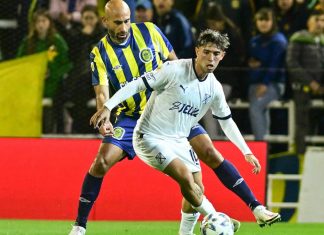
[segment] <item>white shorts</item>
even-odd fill
[[[199,160],[197,156],[194,152],[191,146],[186,138],[179,140],[164,140],[148,134],[141,135],[135,132],[133,136],[133,141],[134,149],[138,157],[147,164],[161,171],[165,171],[164,170],[173,159],[179,158],[188,168],[192,173],[201,171]]]

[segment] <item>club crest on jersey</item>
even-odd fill
[[[166,157],[161,154],[163,153],[159,152],[155,157],[159,164],[163,164],[163,163],[166,159]]]
[[[206,93],[205,92],[205,96],[203,100],[202,101],[203,104],[207,104],[209,101],[211,97],[211,95],[210,95]]]
[[[144,63],[148,63],[152,61],[153,59],[153,54],[151,49],[149,48],[144,48],[146,49],[142,49],[139,54],[139,56],[140,60]]]
[[[114,135],[112,137],[118,140],[121,140],[123,137],[125,133],[125,129],[120,127],[115,127],[114,130]]]

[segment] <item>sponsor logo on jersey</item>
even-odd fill
[[[163,163],[166,159],[166,157],[161,154],[163,153],[159,152],[155,157],[159,164],[163,164]]]
[[[153,59],[153,54],[151,48],[144,48],[146,49],[142,49],[139,53],[139,56],[140,60],[144,63],[148,63],[152,61]]]
[[[176,110],[180,113],[181,113],[192,116],[196,117],[199,113],[199,109],[191,106],[191,105],[184,104],[180,102],[175,102],[173,103],[171,108],[168,109],[171,110]]]
[[[206,93],[205,94],[204,99],[202,101],[203,104],[207,104],[209,101],[211,97],[212,96]]]
[[[114,135],[112,137],[118,140],[121,140],[123,137],[125,133],[125,129],[120,127],[115,127],[114,130]]]
[[[189,87],[185,87],[182,85],[180,85],[180,87],[183,91],[185,94],[185,90]]]
[[[118,70],[122,69],[122,65],[117,65],[113,67],[112,70],[116,71],[114,70]]]

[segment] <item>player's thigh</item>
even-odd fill
[[[115,145],[111,143],[102,143],[100,146],[99,150],[91,166],[90,171],[91,174],[98,177],[102,177],[107,171],[124,157],[124,152],[122,149]]]
[[[224,159],[220,152],[215,148],[207,133],[201,132],[201,134],[197,134],[197,129],[195,130],[196,134],[196,135],[190,137],[192,137],[189,141],[193,149],[198,156],[198,158],[211,168],[215,168],[219,166],[219,165]]]
[[[100,146],[99,150],[98,155],[100,159],[106,162],[106,164],[110,165],[112,166],[123,158],[124,158],[125,154],[124,150],[118,146],[112,143],[102,143]]]

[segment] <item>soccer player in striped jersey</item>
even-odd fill
[[[131,24],[129,8],[122,0],[110,0],[106,5],[103,20],[108,32],[91,52],[92,81],[96,95],[97,109],[101,109],[109,97],[108,86],[114,93],[137,77],[161,67],[164,60],[173,60],[177,58],[169,42],[157,27],[151,23]],[[70,235],[84,235],[89,213],[99,193],[104,176],[115,164],[124,158],[132,159],[136,156],[132,142],[133,131],[137,121],[143,111],[150,94],[150,90],[145,90],[125,100],[117,109],[117,117],[114,123],[114,136],[105,136],[94,161],[84,179],[79,202],[78,215]],[[214,147],[211,140],[201,126],[194,126],[188,138],[199,158],[211,168],[225,186],[237,194],[253,211],[261,206],[237,170],[230,162],[225,160]],[[181,231],[192,231],[200,213],[191,213],[191,205],[183,199],[182,218],[180,226],[180,234],[190,234]],[[254,167],[253,172],[258,173],[261,169],[259,162],[253,155],[246,155],[245,159]],[[256,218],[263,224],[268,224],[264,216]],[[104,129],[100,128],[100,133],[104,133]]]

